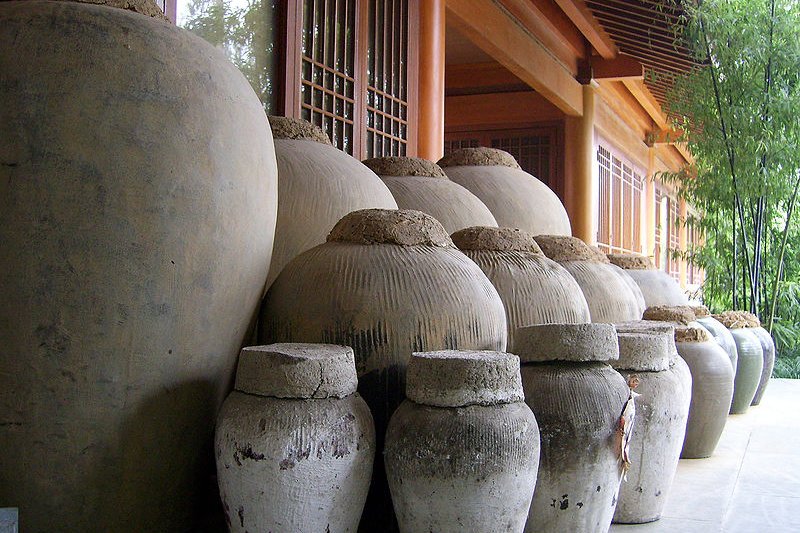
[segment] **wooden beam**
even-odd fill
[[[525,123],[543,122],[563,119],[563,114],[542,96],[532,91],[527,92],[483,94],[460,96],[448,96],[445,100],[445,111],[447,132],[473,128],[509,128]]]
[[[448,21],[452,23],[473,42],[518,77],[568,115],[579,116],[583,114],[583,98],[581,86],[561,63],[555,59],[545,46],[518,24],[516,20],[495,1],[481,0],[448,0],[447,5]]]
[[[657,129],[649,133],[646,141],[649,146],[654,146],[658,144],[672,144],[677,142],[682,137],[684,132],[678,129],[668,127],[668,128]]]
[[[604,59],[598,56],[593,56],[591,60],[592,78],[598,80],[611,80],[615,81],[630,80],[644,80],[644,66],[634,57],[624,54],[620,54],[612,59]]]
[[[558,5],[581,32],[602,58],[607,59],[613,59],[618,53],[618,49],[614,42],[594,17],[592,13],[583,0],[554,0]]]
[[[667,128],[668,124],[666,117],[662,110],[660,103],[655,99],[646,87],[643,80],[623,80],[622,82],[634,97],[650,116],[657,126],[662,129]]]
[[[468,90],[472,93],[474,89],[487,88],[498,88],[505,87],[514,88],[525,83],[499,63],[491,62],[489,63],[465,64],[448,65],[445,70],[445,86],[448,93]],[[498,92],[486,90],[482,92]]]

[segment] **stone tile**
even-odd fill
[[[800,498],[754,494],[738,490],[733,498],[723,525],[724,533],[783,533],[800,531],[800,515],[797,511],[800,507]]]
[[[754,427],[748,448],[748,452],[800,455],[800,428],[794,432],[787,432],[786,427],[782,426],[771,425],[769,426]]]
[[[613,524],[609,532],[612,533],[717,533],[722,531],[721,527],[718,522],[685,519],[681,518],[674,518],[662,517],[660,520],[646,524],[632,525]]]
[[[800,494],[800,455],[794,455],[752,452],[747,454],[744,459],[736,487],[747,493],[794,497]]]

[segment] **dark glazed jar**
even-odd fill
[[[392,416],[386,437],[385,462],[395,510],[401,532],[410,533],[434,531],[440,533],[459,533],[466,530],[493,533],[523,531],[536,481],[539,455],[539,431],[533,414],[523,400],[518,357],[508,353],[441,351],[414,354],[409,364],[407,383],[408,398]]]
[[[218,416],[215,444],[218,481],[229,530],[233,532],[258,531],[325,531],[356,532],[370,483],[375,450],[375,436],[372,417],[366,404],[356,391],[357,382],[353,352],[349,347],[315,344],[274,344],[245,348],[241,352],[234,391],[226,399]]]
[[[624,378],[606,363],[619,357],[615,328],[609,324],[592,324],[570,325],[558,324],[523,327],[516,334],[525,397],[539,424],[541,439],[540,468],[526,529],[530,533],[595,532],[608,530],[613,516],[622,474],[620,453],[622,440],[618,431],[620,421],[630,396],[630,390]]]

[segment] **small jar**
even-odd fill
[[[221,497],[230,531],[278,531],[341,532],[357,530],[370,482],[375,449],[374,425],[367,405],[356,391],[357,383],[353,351],[347,347],[317,344],[287,344],[247,347],[241,351],[234,390],[225,401],[218,418],[215,441],[216,464]]]
[[[400,532],[522,532],[536,481],[539,455],[539,430],[534,415],[524,402],[517,355],[498,352],[439,351],[413,354],[408,366],[407,398],[391,417],[386,437],[385,465]]]
[[[614,523],[644,523],[658,520],[663,510],[677,467],[685,434],[690,402],[690,390],[685,388],[678,373],[671,371],[671,356],[674,349],[673,331],[671,327],[668,332],[647,331],[624,333],[618,333],[620,359],[611,363],[639,395],[636,400],[636,412],[630,444],[629,455],[631,466],[621,486],[614,516]]]
[[[521,370],[526,401],[537,418],[541,434],[541,452],[538,479],[525,532],[592,532],[607,531],[612,519],[622,476],[621,448],[623,443],[621,419],[631,397],[630,390],[624,378],[606,363],[619,357],[616,329],[610,324],[551,324],[519,328],[516,333],[518,351],[522,364]]]

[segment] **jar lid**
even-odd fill
[[[451,235],[454,244],[463,251],[475,250],[480,251],[516,251],[532,253],[538,255],[543,255],[532,234],[516,228],[475,226],[457,231]]]
[[[716,319],[729,329],[750,328],[762,327],[760,321],[756,315],[745,311],[725,311],[724,313],[712,315]]]
[[[619,358],[619,351],[616,331],[613,325],[601,323],[589,323],[587,324],[557,324],[535,325],[518,328],[515,333],[515,343],[517,353],[523,363],[554,361],[589,362],[599,362],[615,360]]]
[[[621,268],[628,270],[654,270],[655,268],[649,257],[637,254],[607,254],[607,257],[611,263]]]
[[[413,353],[408,365],[406,394],[409,400],[421,404],[440,407],[461,407],[471,405],[492,405],[524,401],[524,395],[520,373],[520,362],[516,355],[501,352],[444,350],[442,351]]]
[[[153,0],[69,0],[76,3],[100,5],[106,7],[117,8],[138,13],[152,18],[169,21],[169,19]]]
[[[576,261],[582,261],[599,262],[595,252],[583,241],[575,237],[558,235],[537,235],[535,239],[543,253],[549,258],[557,262]]]
[[[327,134],[319,127],[307,121],[301,119],[270,115],[268,118],[272,133],[274,139],[299,140],[307,140],[329,145],[332,144]]]
[[[675,336],[674,338],[676,343],[698,343],[711,341],[713,336],[704,328],[700,326],[690,326],[680,325],[675,328]]]
[[[269,345],[245,347],[240,354],[236,377],[235,389],[244,393],[281,398],[320,399],[332,397],[343,398],[355,392],[357,387],[354,353],[350,347],[326,344],[278,343]]]
[[[327,238],[327,242],[350,242],[358,244],[392,244],[406,246],[413,246],[422,245],[454,248],[453,243],[443,226],[433,217],[425,213],[413,210],[365,209],[352,212],[340,219],[331,231]]]
[[[654,320],[634,320],[626,322],[614,324],[615,327],[618,333],[638,333],[665,334],[672,338],[674,335],[675,326],[671,323]]]
[[[472,148],[464,148],[453,151],[449,154],[440,159],[437,163],[441,168],[459,166],[503,166],[521,170],[521,167],[513,156],[507,152],[498,149],[485,147],[474,147]]]
[[[437,164],[422,158],[391,156],[393,157],[378,157],[364,160],[362,163],[369,168],[379,176],[391,176],[395,177],[408,176],[416,176],[438,178],[449,180],[444,171]]]
[[[643,319],[648,320],[677,323],[675,324],[687,325],[696,320],[695,310],[690,305],[678,305],[676,306],[652,306],[647,308],[643,314]]]
[[[667,370],[670,366],[673,338],[665,334],[658,334],[650,332],[618,332],[619,359],[610,363],[614,368],[620,370],[649,371],[653,372]]]

